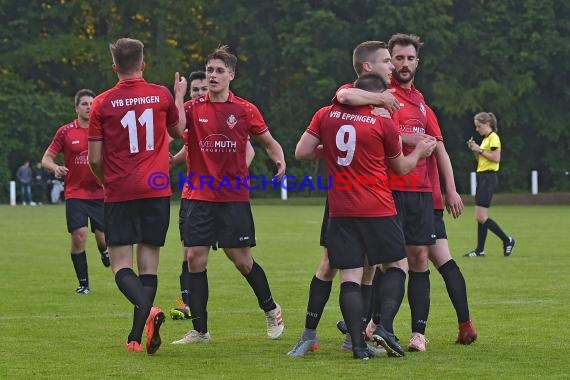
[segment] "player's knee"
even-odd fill
[[[317,278],[323,281],[332,281],[334,278],[337,272],[337,270],[330,267],[330,263],[328,257],[329,256],[325,256],[321,261],[317,270],[316,275]]]
[[[240,261],[234,261],[235,266],[242,275],[248,275],[251,271],[254,263],[243,260],[238,260]]]
[[[87,232],[85,228],[82,228],[72,231],[71,236],[72,249],[75,251],[80,251],[84,250],[87,236]]]
[[[405,258],[398,261],[384,264],[382,264],[382,268],[385,274],[388,269],[392,268],[396,268],[401,270],[406,273],[408,272],[409,268],[409,266],[408,259]]]

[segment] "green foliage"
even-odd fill
[[[0,127],[0,184],[5,185],[15,172],[18,167],[26,160],[30,160],[31,164],[40,160],[58,127],[65,122],[71,120],[75,117],[72,99],[67,99],[60,94],[52,92],[43,92],[36,86],[24,81],[16,76],[7,74],[0,74],[0,88],[4,88],[0,96]],[[59,124],[53,120],[62,120]]]
[[[529,171],[536,168],[541,174],[541,190],[564,189],[568,182],[570,129],[566,125],[566,105],[570,100],[570,91],[564,78],[570,77],[570,2],[546,0],[505,1],[449,0],[412,1],[298,0],[238,1],[230,2],[221,0],[182,2],[159,0],[134,1],[102,0],[98,1],[34,0],[29,1],[1,0],[0,12],[2,43],[0,47],[0,71],[2,83],[11,86],[3,96],[2,102],[11,106],[0,116],[2,136],[13,135],[11,126],[16,124],[28,126],[19,136],[29,144],[48,141],[53,130],[36,124],[37,106],[43,113],[42,125],[58,126],[73,116],[71,106],[58,103],[64,99],[70,99],[79,88],[91,88],[98,93],[114,85],[116,77],[112,71],[108,43],[123,35],[141,39],[146,45],[146,79],[171,86],[175,70],[184,73],[203,68],[205,56],[220,44],[228,44],[239,58],[233,89],[237,95],[252,101],[260,108],[273,133],[283,146],[291,173],[305,173],[323,170],[320,166],[296,162],[293,157],[295,144],[316,110],[329,103],[337,87],[354,79],[350,53],[355,45],[364,40],[388,40],[393,33],[413,33],[422,36],[421,65],[415,82],[439,116],[447,148],[455,166],[458,188],[468,190],[468,174],[475,166],[463,142],[474,133],[472,115],[483,110],[496,113],[504,146],[502,190],[523,190],[527,188]],[[251,168],[254,173],[266,173],[273,170],[263,151],[256,147],[258,155]],[[19,156],[23,150],[19,143],[3,142],[2,156]],[[11,168],[6,158],[0,162],[0,179],[5,180]],[[40,106],[24,100],[30,92],[37,94]]]

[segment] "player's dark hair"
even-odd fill
[[[86,96],[95,97],[95,93],[92,90],[88,89],[81,89],[76,93],[74,98],[75,102],[75,106],[78,106],[82,97]]]
[[[139,70],[143,60],[143,56],[144,44],[139,40],[127,38],[120,38],[115,42],[110,44],[109,47],[115,64],[119,73],[129,75]]]
[[[363,66],[365,62],[372,62],[376,59],[379,49],[387,49],[385,42],[379,41],[365,41],[356,46],[353,52],[353,66],[355,71],[357,75],[361,75],[364,71]]]
[[[371,92],[381,92],[386,91],[387,87],[383,79],[380,75],[373,73],[367,73],[358,77],[358,78],[354,83],[354,87],[360,89]]]
[[[388,43],[388,49],[391,54],[395,45],[406,46],[413,45],[416,51],[416,56],[419,56],[420,47],[424,44],[420,40],[419,36],[411,34],[405,34],[399,33],[391,36],[391,37]]]
[[[207,57],[206,62],[216,59],[223,61],[224,65],[231,71],[235,73],[235,69],[237,64],[237,58],[234,54],[230,53],[228,45],[222,45],[216,49],[210,54]]]
[[[197,80],[202,80],[206,79],[206,73],[203,71],[197,70],[199,71],[192,71],[188,76],[187,82],[190,84],[192,81]]]

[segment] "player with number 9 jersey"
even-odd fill
[[[93,102],[89,123],[89,141],[104,141],[103,150],[103,165],[105,196],[105,202],[118,202],[130,200],[171,196],[171,189],[169,183],[169,158],[167,129],[178,125],[179,114],[172,95],[166,87],[146,82],[143,78],[128,78],[119,81],[115,86],[96,97]]]
[[[389,116],[374,116],[371,106],[351,107],[336,103],[318,110],[306,131],[317,138],[323,143],[323,153],[327,161],[328,170],[333,182],[328,194],[329,200],[329,217],[381,217],[397,215],[395,205],[388,183],[386,159],[393,159],[402,154],[398,131]]]

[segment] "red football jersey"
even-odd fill
[[[393,113],[392,118],[394,122],[399,128],[400,134],[414,134],[418,133],[430,135],[441,141],[442,139],[441,132],[433,129],[433,125],[428,123],[427,114],[427,107],[423,95],[413,85],[411,89],[402,88],[396,80],[392,78],[391,88],[395,89],[394,95],[400,102],[401,106],[399,110]],[[406,175],[410,180],[405,180],[403,188],[397,188],[401,191],[422,192],[432,192],[432,185],[430,181],[430,177],[426,158],[419,160],[415,168]],[[403,149],[404,154],[407,155],[413,151],[415,147],[404,144]]]
[[[188,131],[184,129],[183,136],[184,144],[186,148],[186,156],[185,154],[186,165],[185,165],[187,169],[186,171],[186,175],[190,174],[190,169],[188,165],[189,150],[188,149]],[[190,199],[189,196],[189,186],[187,182],[185,180],[183,187],[182,193],[181,194],[181,198],[184,199]]]
[[[372,115],[370,106],[354,107],[334,104],[319,110],[314,116],[306,132],[318,138],[323,143],[323,152],[327,165],[328,175],[332,177],[333,185],[328,191],[330,217],[382,217],[396,215],[396,209],[387,177],[387,159],[397,157],[402,153],[400,145],[398,131],[389,117],[385,117]]]
[[[438,169],[436,156],[434,152],[427,160],[428,164],[428,171],[433,192],[433,196],[434,210],[444,210],[444,203],[442,195],[440,182]],[[430,107],[426,105],[427,113],[427,121],[430,129],[440,136],[442,135],[436,115]]]
[[[178,123],[179,117],[172,95],[166,87],[149,83],[141,78],[129,78],[118,82],[116,86],[97,96],[92,103],[89,125],[89,141],[103,141],[103,163],[105,195],[105,202],[116,202],[148,198],[171,196],[171,189],[169,183],[169,157],[167,128],[173,127]]]
[[[77,120],[74,121],[59,128],[56,133],[47,150],[56,155],[62,153],[64,158],[64,164],[69,170],[64,179],[65,183],[65,199],[103,199],[104,195],[103,188],[92,172],[88,164],[88,128],[81,128]]]
[[[186,181],[189,181],[188,199],[192,199],[216,202],[226,202],[249,201],[247,178],[249,174],[245,158],[246,146],[249,134],[258,135],[268,132],[268,127],[256,106],[230,92],[227,102],[211,102],[208,95],[191,100],[185,103],[188,135],[188,167],[190,171]]]

